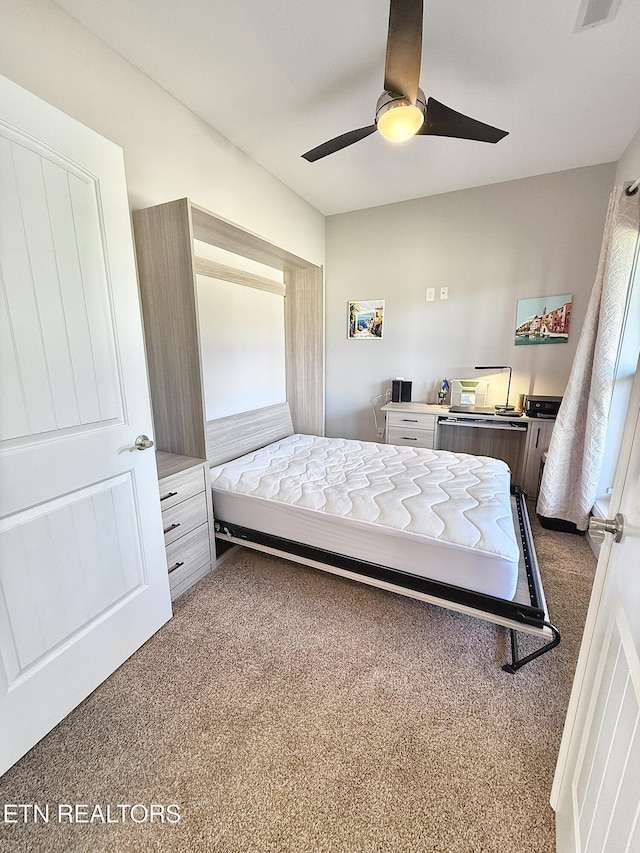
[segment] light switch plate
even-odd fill
[[[448,287],[441,287],[440,290],[440,300],[444,300],[448,299]]]
[[[435,301],[435,287],[431,287],[426,289],[426,291],[425,298],[427,302],[430,302]]]

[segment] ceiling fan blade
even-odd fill
[[[350,131],[324,143],[309,151],[301,156],[309,162],[314,162],[326,156],[336,152],[357,142],[376,131],[376,123],[369,126]]]
[[[464,115],[429,97],[427,103],[425,121],[416,135],[431,135],[451,137],[491,143],[497,143],[509,133]]]
[[[415,105],[419,83],[422,48],[423,13],[423,0],[390,0],[389,26],[386,53],[384,88],[387,92],[404,96]]]

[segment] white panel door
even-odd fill
[[[640,363],[635,378],[611,505],[611,513],[620,512],[624,517],[624,534],[620,543],[614,543],[610,534],[602,546],[552,793],[552,804],[557,812],[557,850],[563,853],[639,853],[640,849]]]
[[[0,515],[0,773],[4,772],[171,617],[170,600],[154,451],[135,449],[135,438],[153,431],[122,152],[117,146],[5,79],[0,77]]]

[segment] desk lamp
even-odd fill
[[[509,405],[509,398],[512,375],[512,367],[507,365],[501,365],[497,366],[493,365],[494,366],[475,366],[475,369],[480,370],[484,370],[488,369],[495,370],[509,369],[509,376],[507,390],[506,403],[503,405],[496,405],[493,407],[497,410],[506,411],[514,411],[514,406]]]

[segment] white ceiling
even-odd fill
[[[622,0],[615,21],[575,33],[580,0],[425,0],[421,86],[425,93],[459,111],[511,133],[497,145],[429,136],[415,138],[398,147],[377,134],[311,165],[300,157],[306,151],[339,134],[373,123],[376,100],[382,92],[389,0],[119,0],[56,0],[57,4],[325,215],[528,176],[618,160],[640,125],[640,0]]]

